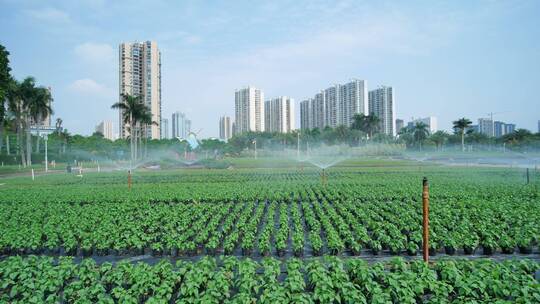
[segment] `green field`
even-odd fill
[[[540,172],[531,169],[527,185],[524,168],[447,167],[408,160],[349,159],[327,170],[327,182],[323,183],[318,168],[287,160],[258,159],[232,159],[228,169],[135,170],[132,177],[132,188],[128,188],[126,171],[88,172],[81,177],[75,174],[57,173],[37,176],[34,181],[27,175],[0,178],[0,280],[0,301],[27,303],[35,295],[40,301],[93,303],[99,301],[205,303],[250,303],[256,300],[265,303],[390,303],[500,301],[528,303],[540,301],[540,286],[533,276],[540,268],[540,195]],[[421,261],[422,235],[421,185],[423,176],[428,177],[430,185],[430,252],[433,262],[427,266]],[[30,292],[29,284],[40,292]]]

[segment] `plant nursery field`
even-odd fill
[[[127,303],[345,303],[446,303],[540,302],[540,260],[540,172],[532,171],[527,185],[523,169],[446,167],[386,161],[350,162],[346,165],[327,169],[327,183],[322,183],[319,171],[313,167],[259,168],[252,161],[247,168],[213,170],[193,169],[155,171],[135,170],[129,190],[126,172],[88,173],[81,177],[60,173],[38,176],[34,181],[26,176],[0,179],[0,302],[25,303],[55,302],[76,303],[116,302]],[[422,218],[421,185],[423,176],[428,177],[430,185],[430,265],[422,262]]]

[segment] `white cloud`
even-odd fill
[[[74,92],[83,95],[89,95],[105,97],[110,98],[115,96],[113,90],[104,85],[98,83],[94,80],[89,78],[85,78],[83,79],[79,79],[70,84],[69,89]]]
[[[100,64],[109,64],[113,62],[115,56],[115,52],[113,48],[108,44],[102,43],[98,43],[86,42],[75,47],[74,51],[77,57],[82,61],[93,65]]]
[[[29,10],[25,11],[27,15],[37,20],[46,22],[63,24],[71,22],[71,17],[67,12],[57,9],[48,7],[50,8],[37,9]]]

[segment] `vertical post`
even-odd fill
[[[529,168],[526,168],[526,179],[528,185],[530,181],[529,171]]]
[[[423,179],[423,190],[422,194],[423,212],[423,258],[425,262],[429,262],[429,187],[428,180],[425,176]]]
[[[32,167],[31,172],[32,179],[34,182],[35,178],[34,170]]]
[[[128,189],[131,190],[132,183],[131,170],[128,170]]]
[[[255,152],[254,150],[255,154],[254,152],[255,159],[257,159],[257,142],[258,141],[254,140],[254,146]]]
[[[45,148],[45,172],[48,172],[48,147],[47,145],[48,139],[47,135],[44,136]]]

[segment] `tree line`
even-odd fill
[[[504,145],[510,149],[540,149],[540,135],[521,128],[498,139],[476,132],[471,128],[472,122],[466,118],[460,118],[453,122],[453,133],[442,131],[431,133],[427,125],[419,122],[399,130],[396,137],[381,133],[381,120],[373,115],[355,114],[350,127],[343,126],[295,130],[289,133],[251,132],[235,135],[226,142],[215,139],[202,139],[196,151],[208,153],[231,155],[239,155],[247,149],[261,148],[287,148],[296,149],[298,144],[300,149],[307,149],[322,144],[331,145],[344,144],[352,146],[364,145],[371,142],[382,143],[402,144],[408,149],[424,149],[428,148],[441,149],[448,146],[460,146],[464,152],[467,145]],[[113,141],[104,138],[102,134],[96,133],[90,136],[72,135],[62,126],[63,122],[61,118],[56,119],[53,133],[48,137],[49,151],[53,159],[60,161],[81,158],[133,159],[145,158],[151,152],[168,150],[179,155],[192,150],[187,142],[176,139],[150,140],[148,134],[151,126],[157,124],[152,118],[150,109],[139,97],[125,94],[120,101],[112,105],[113,109],[121,110],[122,118],[125,128],[126,138]],[[18,163],[24,166],[30,166],[35,161],[42,162],[44,151],[40,136],[31,133],[31,127],[54,113],[51,107],[53,100],[49,89],[38,85],[33,77],[27,77],[20,81],[12,77],[8,58],[9,52],[0,44],[0,160],[9,163]]]

